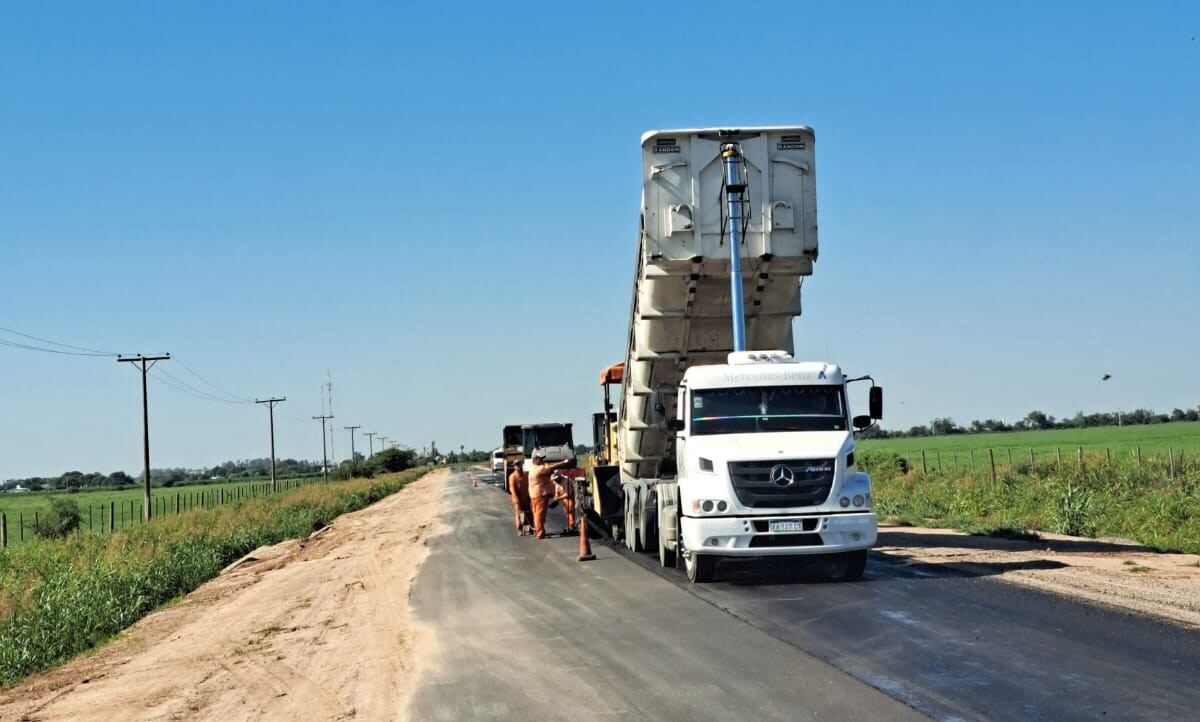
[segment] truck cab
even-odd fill
[[[524,463],[523,442],[524,436],[521,424],[511,424],[503,427],[502,434],[503,464],[501,470],[501,486],[505,492],[509,492],[508,477],[514,469],[520,467]]]
[[[668,550],[681,553],[689,578],[711,576],[714,557],[751,557],[844,554],[842,577],[860,577],[867,550],[875,543],[877,530],[869,476],[856,468],[854,427],[870,425],[869,417],[851,417],[844,374],[838,365],[797,361],[783,351],[729,353],[728,363],[687,368],[678,390],[677,415],[669,424],[675,433],[676,483],[659,489],[661,532]]]
[[[525,471],[531,471],[532,459],[535,454],[544,455],[546,461],[552,463],[564,460],[576,460],[571,423],[546,423],[544,424],[527,424],[522,426],[524,465]]]

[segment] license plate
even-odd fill
[[[768,530],[772,533],[801,532],[804,531],[802,520],[773,520],[769,521]]]

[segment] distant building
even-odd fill
[[[27,493],[31,490],[24,487],[19,484],[11,489],[9,489],[7,493]]]

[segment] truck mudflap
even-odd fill
[[[613,536],[613,524],[621,525],[624,513],[624,497],[620,478],[619,467],[615,465],[593,466],[590,471],[590,483],[581,485],[586,491],[586,496],[583,500],[583,507],[592,522],[601,527],[611,536]]]
[[[682,517],[680,531],[684,546],[691,552],[708,555],[739,557],[823,555],[868,549],[876,543],[878,522],[874,512],[854,513],[804,516],[740,517]]]

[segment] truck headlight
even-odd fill
[[[693,514],[710,514],[715,512],[722,513],[728,510],[729,505],[725,500],[703,499],[695,499],[691,501],[691,510]]]
[[[853,496],[852,501],[853,505],[857,507],[861,507],[865,502],[864,496],[860,494]]]

